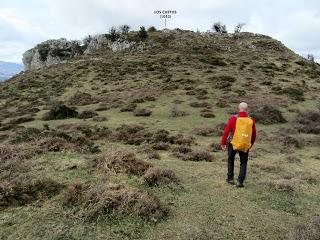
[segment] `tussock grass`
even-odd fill
[[[178,183],[178,179],[173,171],[168,169],[150,168],[146,171],[146,172],[143,177],[145,182],[150,186],[162,186],[166,185],[170,183]]]
[[[137,159],[136,155],[132,152],[127,151],[123,149],[121,149],[112,148],[102,153],[102,156],[97,159],[96,162],[97,165],[108,171],[113,171],[118,173],[121,172],[137,175],[141,175],[148,169],[152,166],[150,163]]]
[[[127,215],[136,215],[149,221],[156,222],[160,220],[164,217],[165,213],[162,208],[159,199],[149,193],[133,188],[129,188],[122,185],[112,185],[104,184],[89,186],[77,183],[70,186],[62,199],[62,204],[67,207],[76,207],[76,210],[79,216],[89,221],[92,221],[100,217],[111,217],[118,218]]]
[[[42,200],[53,196],[59,193],[63,185],[58,183],[51,179],[40,179],[32,177],[19,177],[21,178],[16,178],[10,181],[2,181],[0,185],[0,209],[8,207],[21,206],[32,202],[38,200]]]

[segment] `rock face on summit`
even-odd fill
[[[85,43],[81,43],[81,41],[69,41],[63,38],[55,40],[49,40],[41,43],[37,45],[31,49],[26,51],[23,55],[23,62],[25,70],[32,70],[56,64],[63,63],[72,58],[84,54],[90,54],[102,49],[108,49],[114,52],[127,51],[129,50],[142,51],[144,46],[143,43],[137,43],[134,41],[130,41],[125,38],[120,38],[115,41],[108,39],[104,33],[100,35],[90,36],[90,38],[87,38]]]
[[[114,52],[118,52],[123,51],[136,49],[137,50],[142,50],[143,48],[141,44],[138,45],[141,47],[136,48],[137,46],[136,42],[132,41],[127,41],[129,40],[119,38],[118,40],[114,41],[109,40],[105,35],[98,35],[91,37],[88,43],[85,47],[84,54],[89,54],[101,49],[109,49],[113,51]]]
[[[29,70],[36,69],[55,64],[61,63],[67,59],[83,53],[83,51],[79,41],[69,41],[63,38],[56,40],[49,40],[41,43],[37,45],[33,48],[27,51],[23,55],[23,59],[22,59],[24,66],[25,70]]]

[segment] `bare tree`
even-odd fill
[[[125,24],[123,26],[122,24],[119,28],[121,33],[126,34],[129,32],[130,28],[130,26]]]
[[[245,25],[245,23],[239,23],[235,26],[234,31],[234,33],[240,33],[243,28]]]
[[[220,22],[215,22],[213,25],[212,29],[216,32],[219,33],[227,33],[226,25],[225,25]]]

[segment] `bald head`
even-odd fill
[[[238,105],[240,106],[238,107],[240,112],[247,112],[248,110],[248,104],[244,102],[242,102]]]

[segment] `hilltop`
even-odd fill
[[[25,71],[0,84],[0,180],[0,236],[21,239],[47,238],[53,239],[300,239],[302,235],[319,234],[317,213],[320,209],[319,199],[320,187],[319,177],[320,163],[317,151],[320,142],[319,113],[320,65],[299,56],[278,41],[267,36],[245,32],[237,34],[205,33],[177,30],[149,31],[145,39],[136,32],[120,34],[114,39],[107,35],[92,36],[85,41],[51,40],[39,44],[24,54]],[[251,116],[257,120],[258,139],[250,154],[248,176],[245,189],[236,189],[225,184],[226,166],[226,154],[220,151],[220,136],[228,117],[235,112],[239,101],[248,101]]]

